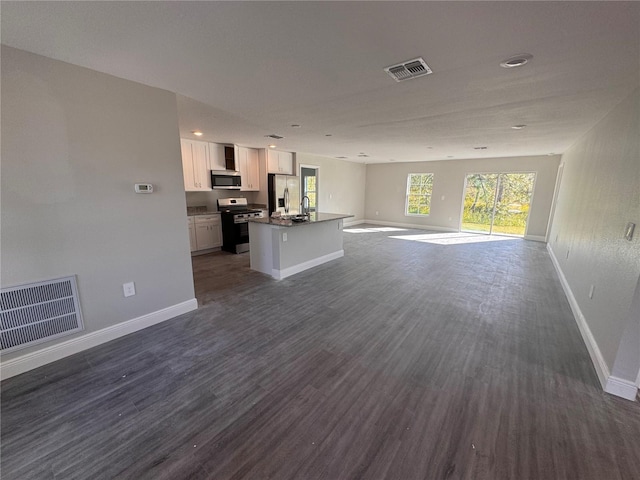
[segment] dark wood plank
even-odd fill
[[[2,382],[1,449],[3,479],[102,478],[142,479],[447,479],[640,479],[640,406],[603,393],[544,245],[521,240],[445,245],[392,238],[425,233],[410,230],[395,232],[345,233],[345,257],[278,282],[249,269],[248,256],[220,252],[192,259],[199,310]]]

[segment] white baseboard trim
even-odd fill
[[[597,374],[602,386],[605,390],[610,376],[610,372],[601,352],[572,291],[555,255],[550,245],[551,244],[547,244],[547,248],[556,271],[558,275],[576,321],[595,368]]]
[[[604,389],[606,392],[616,396],[621,397],[628,400],[635,401],[638,393],[638,387],[631,381],[626,380],[613,376],[609,376]]]
[[[93,332],[88,333],[54,345],[0,363],[0,378],[6,379],[91,348],[115,339],[165,321],[198,308],[197,300],[193,298],[184,302]]]
[[[546,238],[545,236],[535,235],[525,235],[524,238],[526,240],[536,241],[546,243]]]
[[[456,233],[460,231],[454,228],[426,225],[419,225],[407,223],[401,223],[384,221],[364,219],[363,223],[385,226],[414,229],[427,230],[439,231],[446,232],[454,232]]]
[[[362,220],[346,221],[346,219],[343,223],[343,226],[346,227],[354,226],[359,225],[365,223],[365,220],[360,219]]]
[[[344,250],[340,250],[296,265],[281,270],[273,269],[272,272],[272,277],[278,280],[280,280],[314,267],[328,262],[343,257],[344,255]]]

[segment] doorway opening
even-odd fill
[[[310,165],[300,165],[300,177],[301,199],[306,195],[309,199],[309,211],[312,213],[318,211],[318,181],[319,167]]]
[[[526,232],[536,174],[531,172],[525,173],[479,173],[467,174],[465,182],[465,192],[461,224],[461,231],[468,232],[520,236],[524,236]]]

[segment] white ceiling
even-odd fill
[[[378,162],[515,156],[561,153],[640,85],[640,2],[124,2],[1,2],[1,39],[4,44],[178,93],[179,122],[182,136],[193,138],[191,130],[202,129],[206,140],[262,147],[272,142],[263,136],[275,132],[286,138],[275,142],[280,149],[373,163]],[[434,74],[397,84],[382,68],[422,55]],[[535,57],[523,68],[503,69],[498,65],[503,59],[518,53],[530,53]],[[523,131],[509,128],[514,124],[527,124]]]

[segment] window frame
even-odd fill
[[[407,177],[405,195],[405,207],[404,212],[405,216],[409,216],[426,217],[430,216],[431,210],[431,201],[433,194],[433,186],[435,175],[429,172],[422,172],[418,173],[408,173]],[[428,200],[426,204],[429,210],[429,213],[409,213],[409,201],[410,191],[412,176],[430,176],[431,180],[430,191],[427,193],[421,193],[418,195],[427,196]],[[421,188],[423,184],[421,177]]]

